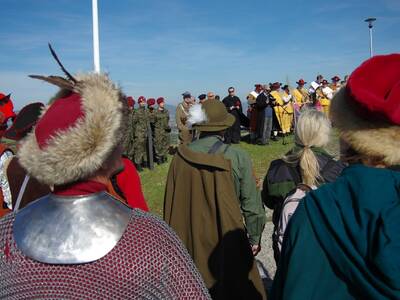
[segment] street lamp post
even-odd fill
[[[364,21],[368,23],[370,39],[370,57],[373,57],[373,39],[372,34],[373,22],[377,19],[372,17],[367,19]]]

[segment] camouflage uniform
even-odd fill
[[[136,119],[135,113],[136,115],[136,110],[131,110],[129,116],[128,122],[127,131],[124,142],[124,155],[125,155],[132,161],[134,161],[135,145],[135,139],[136,121],[135,117]]]
[[[154,138],[155,153],[158,163],[162,163],[166,161],[166,159],[170,142],[169,139],[169,133],[171,130],[169,124],[169,113],[167,109],[160,110],[160,109],[156,111],[155,115]]]
[[[137,166],[144,166],[147,162],[147,147],[148,127],[149,119],[148,112],[145,107],[140,107],[135,113],[132,123],[136,124],[133,136],[134,142],[134,161]]]

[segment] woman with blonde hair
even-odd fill
[[[262,195],[263,201],[267,207],[273,210],[273,221],[275,228],[273,236],[273,241],[274,257],[278,264],[280,254],[278,243],[278,237],[277,228],[284,200],[300,184],[304,184],[312,188],[317,187],[325,183],[335,181],[344,167],[343,163],[337,161],[325,150],[330,138],[331,126],[330,122],[323,113],[314,109],[304,109],[298,120],[295,132],[295,146],[281,159],[276,160],[272,162],[264,180]]]
[[[341,157],[350,163],[334,183],[325,185],[309,193],[300,203],[291,219],[284,238],[280,262],[271,293],[271,299],[375,299],[400,299],[400,173],[398,168],[400,160],[400,54],[376,56],[366,61],[352,73],[346,86],[339,90],[331,102],[330,115],[346,148]]]

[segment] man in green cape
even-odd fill
[[[259,252],[261,236],[265,223],[265,214],[260,196],[252,170],[250,158],[244,151],[229,145],[224,144],[222,139],[225,130],[233,124],[234,118],[226,110],[223,104],[218,101],[208,100],[191,108],[189,122],[197,124],[192,127],[200,132],[200,138],[188,145],[181,145],[171,164],[167,180],[164,207],[164,219],[176,232],[187,248],[204,279],[213,299],[265,299],[265,290],[257,269],[253,256]]]

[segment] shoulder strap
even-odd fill
[[[27,175],[24,178],[24,179],[17,197],[16,203],[14,208],[13,209],[14,212],[18,212],[19,208],[21,204],[22,199],[26,189],[27,185],[29,181],[30,177],[31,176]]]

